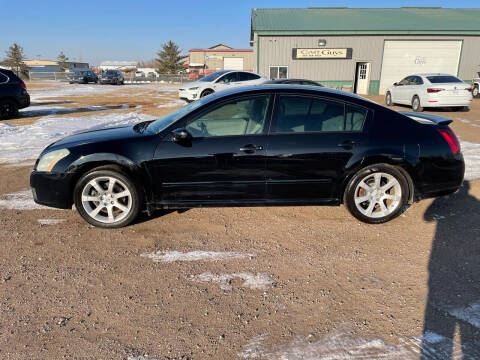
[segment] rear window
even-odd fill
[[[427,79],[432,83],[460,83],[463,81],[456,77],[446,75],[448,76],[428,76]]]

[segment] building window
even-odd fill
[[[280,79],[284,79],[288,78],[288,66],[270,66],[269,68],[270,80]]]

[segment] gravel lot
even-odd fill
[[[475,172],[458,193],[448,197],[416,203],[400,217],[384,225],[368,225],[359,222],[349,215],[344,207],[297,207],[194,209],[183,212],[160,212],[124,229],[106,230],[90,227],[73,211],[56,210],[35,206],[27,189],[31,159],[19,159],[6,142],[8,132],[19,131],[26,142],[21,151],[33,154],[39,149],[28,138],[38,133],[38,143],[51,140],[52,134],[37,125],[58,119],[65,122],[66,133],[83,121],[102,125],[115,114],[128,121],[167,113],[179,105],[172,89],[145,85],[106,88],[93,95],[81,89],[68,91],[52,83],[28,85],[38,106],[18,120],[0,123],[0,282],[0,359],[243,359],[419,359],[422,351],[425,359],[461,359],[473,359],[480,359],[480,184]],[[469,112],[433,112],[456,119],[452,126],[463,142],[471,144],[471,165],[480,155],[475,144],[480,143],[480,99],[475,99]],[[380,96],[371,96],[374,101],[383,101]],[[76,110],[58,110],[59,106]]]

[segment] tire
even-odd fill
[[[385,98],[385,102],[387,106],[391,106],[393,105],[391,93],[389,92],[387,92]]]
[[[98,82],[98,80],[94,80],[94,83],[97,84]]]
[[[479,85],[475,85],[472,90],[472,95],[475,99],[476,98],[480,97]]]
[[[122,80],[120,84],[120,85],[124,85],[124,80]]]
[[[19,113],[18,109],[18,105],[15,101],[7,99],[5,100],[0,100],[0,120],[12,119],[13,118],[17,117]]]
[[[414,112],[421,112],[423,111],[423,107],[421,105],[420,99],[416,94],[412,99],[412,108]]]
[[[81,177],[76,184],[74,191],[74,203],[79,213],[88,223],[97,227],[108,228],[118,228],[126,226],[132,222],[138,215],[141,207],[141,199],[139,196],[139,192],[134,183],[127,175],[118,170],[105,167],[92,170]],[[115,194],[124,194],[116,199]]]
[[[365,168],[356,173],[349,182],[344,193],[344,204],[352,215],[360,221],[371,224],[378,224],[387,222],[395,218],[401,214],[407,204],[409,197],[409,187],[404,175],[396,168],[387,164],[377,164]],[[385,185],[391,185],[385,189]]]
[[[209,95],[213,93],[215,93],[213,92],[215,91],[209,89],[205,90],[202,92],[200,96],[201,98]]]
[[[83,81],[84,84],[88,84],[88,79],[84,78]]]

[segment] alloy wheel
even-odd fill
[[[81,197],[81,203],[88,216],[97,221],[108,224],[119,222],[129,215],[132,208],[132,194],[126,185],[119,179],[109,176],[95,177],[87,183],[82,190]]]
[[[382,172],[377,172],[366,176],[359,182],[355,190],[354,201],[356,207],[360,213],[370,218],[378,218],[387,216],[397,210],[401,202],[402,196],[402,189],[400,183],[393,175]]]

